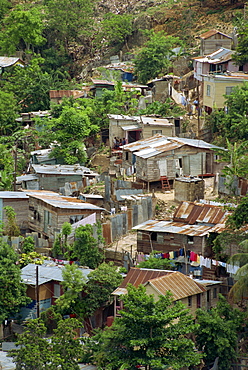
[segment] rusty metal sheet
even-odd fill
[[[215,29],[211,29],[213,30],[210,30],[198,36],[201,37],[199,38],[206,39],[216,34],[220,34],[230,39],[231,39],[231,37]]]
[[[140,268],[142,269],[136,268],[131,268],[127,275],[119,287],[120,288],[126,288],[129,283],[136,287],[137,287],[141,284],[145,284],[148,281],[155,278],[166,275],[167,274],[174,273],[173,271],[165,270],[158,270],[148,269]]]
[[[190,296],[202,293],[206,291],[205,287],[199,283],[197,283],[192,279],[185,275],[179,272],[175,272],[175,273],[164,276],[150,280],[146,285],[149,284],[157,290],[161,295],[165,295],[167,291],[171,291],[173,295],[173,300],[179,300],[184,298]]]

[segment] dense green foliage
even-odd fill
[[[225,144],[226,139],[228,139],[232,142],[238,142],[248,140],[248,120],[247,116],[248,104],[248,85],[245,81],[242,86],[234,88],[233,92],[229,95],[226,95],[226,100],[225,104],[227,108],[227,113],[222,110],[216,110],[210,115],[209,119],[209,123],[211,128],[217,139],[220,144]]]
[[[238,206],[237,206],[228,220],[228,224],[231,228],[235,229],[239,229],[243,226],[247,225],[248,223],[248,197],[243,197],[243,199],[242,197]]]
[[[19,311],[22,306],[24,306],[30,302],[30,298],[26,297],[26,288],[25,284],[21,282],[21,271],[18,265],[16,264],[18,260],[18,256],[11,246],[0,241],[0,294],[1,298],[0,303],[0,322],[8,318],[15,313]]]
[[[55,370],[59,369],[64,370],[79,370],[78,359],[82,353],[81,344],[79,338],[76,338],[76,334],[75,330],[80,327],[80,323],[75,319],[70,319],[60,320],[58,323],[58,327],[55,329],[50,342],[45,338],[46,328],[43,322],[38,319],[29,321],[27,325],[27,329],[23,334],[19,335],[17,343],[22,348],[12,351],[13,361],[15,362],[17,370],[35,370],[39,369],[50,370]]]
[[[114,289],[118,287],[122,279],[121,275],[113,264],[102,263],[99,267],[89,273],[86,280],[83,276],[81,269],[77,267],[77,265],[66,266],[63,270],[63,278],[64,280],[62,284],[64,289],[64,293],[56,302],[58,309],[64,312],[69,312],[73,311],[78,317],[85,318],[92,316],[96,310],[106,304],[111,298],[110,296]]]
[[[178,301],[172,306],[172,298],[169,293],[165,296],[160,296],[156,303],[152,295],[147,295],[143,286],[136,288],[130,285],[128,288],[128,294],[123,296],[124,308],[121,312],[121,317],[116,318],[113,325],[102,332],[93,338],[88,348],[92,355],[93,359],[99,367],[115,370],[120,369],[134,369],[138,365],[149,366],[149,369],[164,369],[171,367],[174,369],[179,369],[184,366],[197,365],[200,361],[200,355],[195,350],[193,341],[187,338],[187,334],[191,333],[196,327],[191,316],[182,303]]]
[[[172,48],[180,44],[179,38],[171,36],[166,35],[163,31],[156,32],[158,33],[152,32],[148,33],[149,39],[145,44],[145,45],[137,55],[135,61],[135,69],[138,79],[141,83],[145,83],[149,80],[156,77],[161,73],[165,74],[168,72],[168,68],[172,65],[170,58],[172,55]]]
[[[211,366],[217,357],[219,358],[218,367],[220,370],[231,369],[231,361],[235,361],[237,355],[236,350],[238,339],[238,331],[240,331],[243,323],[244,315],[237,309],[232,308],[227,302],[224,297],[220,296],[219,301],[216,308],[212,308],[209,312],[198,308],[197,315],[197,322],[199,326],[196,332],[196,341],[198,349],[204,351],[204,360],[207,366]]]
[[[235,276],[236,283],[233,285],[229,293],[229,297],[234,301],[237,302],[241,302],[246,299],[246,298],[248,294],[248,239],[244,239],[239,245],[239,249],[238,253],[235,254],[230,257],[230,263],[240,266],[240,267]]]

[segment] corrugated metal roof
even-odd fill
[[[222,232],[225,228],[225,224],[208,225],[202,224],[198,224],[190,225],[186,223],[177,221],[167,221],[149,220],[132,228],[134,230],[151,232],[170,233],[186,235],[191,236],[197,236],[201,237],[206,235],[210,232]]]
[[[20,58],[16,57],[9,57],[1,56],[0,59],[0,67],[6,67],[13,66],[15,64],[19,63],[23,65],[24,65],[24,63]]]
[[[63,281],[62,270],[64,269],[64,265],[55,265],[51,261],[50,266],[48,263],[42,264],[44,265],[39,265],[38,272],[38,284],[41,285],[45,283],[53,280],[56,281]],[[36,264],[28,264],[28,265],[21,269],[21,277],[24,283],[28,285],[35,285],[36,283]],[[87,279],[88,274],[94,270],[88,269],[84,269],[80,268],[80,271],[82,271],[83,276]]]
[[[134,121],[141,122],[140,116],[130,116],[114,114],[107,114],[108,118],[118,120],[130,121]]]
[[[27,175],[18,176],[16,179],[16,183],[21,183],[23,181],[33,181],[37,180],[37,182],[39,178],[38,177],[36,174],[25,174]]]
[[[169,122],[168,119],[164,118],[160,118],[145,116],[141,116],[141,120],[144,125],[151,125],[168,126],[173,126],[173,123]]]
[[[232,53],[233,55],[235,51],[228,49],[224,48],[220,48],[212,53],[204,56],[201,56],[193,58],[195,60],[202,63],[217,64],[222,63],[228,61],[232,59]]]
[[[26,192],[10,191],[0,191],[0,199],[28,199],[28,196]]]
[[[232,37],[225,34],[215,29],[211,29],[213,30],[210,30],[198,36],[201,37],[199,38],[206,39],[216,34],[220,34],[227,37],[228,38],[232,39]]]
[[[77,175],[82,175],[89,174],[96,175],[98,174],[92,171],[88,168],[83,166],[77,165],[44,165],[32,164],[32,168],[34,169],[35,173],[44,174],[68,175],[74,175],[79,174]]]
[[[121,128],[125,131],[132,131],[136,130],[140,128],[138,125],[129,125],[125,126],[121,126]]]
[[[135,155],[142,158],[147,158],[172,150],[179,148],[185,145],[202,149],[213,149],[217,148],[220,149],[220,147],[210,144],[201,140],[189,139],[174,137],[166,137],[160,134],[157,134],[149,138],[137,141],[133,143],[123,146],[123,149],[128,151],[135,152]]]
[[[120,285],[118,289],[122,288],[126,288],[129,283],[136,287],[137,287],[141,284],[143,284],[152,279],[163,276],[165,275],[174,273],[173,271],[167,270],[148,269],[142,268],[131,268],[127,275],[123,281]]]
[[[99,207],[98,207],[90,203],[87,203],[79,199],[72,197],[66,197],[58,194],[54,192],[41,190],[29,190],[25,192],[30,196],[41,200],[45,203],[50,205],[56,208],[71,209],[85,210],[102,211],[106,209]]]
[[[116,83],[112,82],[106,80],[94,79],[92,77],[91,81],[92,79],[93,84],[98,85],[109,85],[114,86],[115,84]]]
[[[173,300],[176,301],[184,298],[190,296],[202,293],[206,291],[203,285],[195,281],[189,277],[179,272],[175,272],[175,273],[153,279],[144,284],[145,286],[149,285],[153,287],[160,295],[165,295],[168,290],[173,294]]]
[[[72,96],[76,98],[83,96],[84,96],[85,92],[80,90],[50,90],[49,93],[50,98],[57,98],[70,97]]]
[[[173,221],[182,221],[187,223],[191,225],[195,223],[212,224],[225,224],[227,218],[231,213],[218,206],[207,204],[189,202],[183,201],[176,210],[174,214]]]

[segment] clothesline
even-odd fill
[[[215,266],[221,266],[225,268],[228,273],[234,274],[238,271],[239,267],[238,265],[228,264],[224,262],[208,258],[205,258],[201,255],[189,250],[185,251],[185,250],[186,249],[182,248],[178,251],[173,251],[165,253],[158,253],[154,254],[154,258],[159,258],[173,260],[177,259],[179,256],[183,256],[187,258],[190,262],[194,262],[198,263],[200,267],[204,266],[205,267],[211,269],[212,265]],[[137,259],[138,262],[141,262],[145,260],[149,259],[150,255],[146,254],[138,254]]]

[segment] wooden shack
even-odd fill
[[[164,253],[174,251],[178,251],[182,248],[189,249],[197,254],[204,255],[206,251],[207,241],[208,235],[211,233],[219,233],[223,231],[225,227],[225,223],[230,212],[224,210],[218,206],[201,203],[181,202],[174,214],[172,221],[153,220],[149,220],[132,228],[137,231],[137,251],[147,254],[151,253],[154,250]]]
[[[199,37],[201,40],[200,53],[201,55],[205,55],[209,54],[222,47],[227,49],[231,49],[232,45],[232,37],[225,34],[215,29],[212,29],[200,35]]]
[[[126,145],[123,148],[122,167],[128,172],[133,165],[136,169],[136,178],[141,181],[150,182],[160,181],[161,177],[166,176],[170,181],[181,176],[203,176],[207,174],[213,174],[221,170],[223,164],[217,163],[215,154],[213,150],[217,147],[201,140],[189,139],[174,137],[166,137],[160,134],[158,134],[150,138]]]
[[[27,194],[28,193],[23,192],[13,191],[1,191],[0,194],[0,219],[4,224],[7,222],[7,218],[6,213],[4,209],[4,207],[9,206],[13,208],[16,214],[16,222],[22,232],[25,232],[28,228],[27,216],[29,207],[29,198]]]
[[[105,209],[83,201],[76,198],[62,196],[54,192],[42,191],[29,191],[29,201],[28,220],[30,231],[38,232],[38,236],[48,240],[50,247],[56,237],[56,233],[60,232],[64,222],[68,222],[73,225],[88,216],[95,214],[95,219],[99,220],[101,216],[101,212]]]

